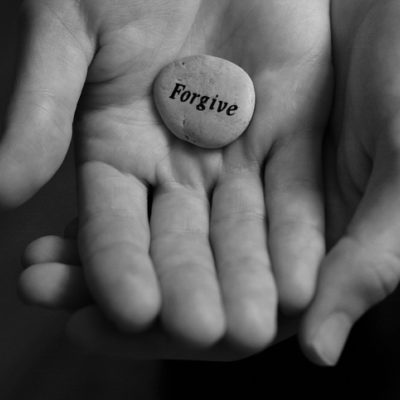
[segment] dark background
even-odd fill
[[[52,181],[24,206],[0,216],[0,400],[28,400],[133,399],[143,400],[186,399],[225,399],[234,395],[244,399],[290,399],[294,398],[317,399],[359,398],[370,399],[400,399],[400,347],[398,343],[400,334],[400,296],[395,294],[370,312],[358,323],[351,336],[338,366],[334,368],[319,368],[307,361],[301,353],[295,338],[286,341],[257,356],[235,363],[181,362],[145,362],[113,360],[86,354],[72,347],[65,338],[63,330],[68,315],[29,307],[21,303],[16,292],[16,281],[21,270],[19,256],[27,243],[38,236],[62,232],[64,225],[75,213],[75,201],[72,157],[70,153],[65,163]],[[0,115],[3,116],[15,72],[17,34],[18,0],[0,0]]]

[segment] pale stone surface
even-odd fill
[[[239,137],[246,129],[253,115],[255,104],[255,93],[252,80],[244,70],[232,62],[219,58],[207,55],[196,55],[177,60],[163,68],[154,83],[153,91],[154,101],[164,123],[178,138],[204,148],[219,148],[231,143]]]

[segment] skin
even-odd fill
[[[400,12],[400,1],[390,0],[377,2],[361,0],[343,1],[332,1],[332,35],[336,81],[335,98],[330,129],[325,146],[328,223],[327,235],[330,251],[323,261],[315,298],[303,319],[300,335],[305,353],[314,361],[323,365],[334,365],[338,360],[352,325],[367,309],[393,291],[398,284],[400,272],[399,251],[400,223],[398,209],[398,200],[400,193],[399,150],[398,142],[400,89],[398,77],[400,31],[398,27]],[[30,262],[35,265],[31,270],[33,277],[43,265],[39,264],[39,249],[46,260],[63,262],[63,257],[53,251],[58,248],[67,251],[67,242],[57,238],[44,238],[32,244]],[[65,264],[59,264],[57,268],[69,270]],[[63,286],[50,285],[54,290]]]
[[[304,319],[301,333],[304,350],[312,360],[323,365],[335,365],[338,360],[352,326],[365,311],[392,292],[398,286],[400,274],[400,220],[399,216],[400,180],[399,162],[400,158],[399,136],[400,124],[400,85],[398,67],[400,60],[400,31],[398,23],[400,15],[400,4],[399,0],[371,1],[354,0],[345,2],[337,0],[332,2],[333,43],[336,83],[335,102],[331,127],[327,143],[327,175],[328,235],[330,251],[322,263],[316,296]]]
[[[28,25],[22,68],[10,110],[7,129],[0,148],[0,197],[2,204],[14,206],[26,199],[48,180],[61,163],[71,139],[73,117],[76,142],[79,212],[78,245],[80,258],[63,258],[68,251],[55,252],[41,242],[28,251],[27,264],[32,265],[21,277],[21,292],[29,302],[51,306],[84,306],[86,283],[97,307],[75,311],[68,327],[73,338],[97,350],[126,353],[111,336],[117,334],[121,344],[132,345],[127,354],[155,357],[186,357],[199,353],[224,360],[258,352],[271,343],[277,330],[278,300],[282,311],[289,315],[300,313],[313,298],[318,267],[324,252],[324,219],[320,172],[321,143],[330,107],[331,79],[329,8],[328,0],[277,1],[174,1],[36,0],[25,3],[24,14]],[[257,98],[256,112],[246,133],[230,146],[217,150],[203,150],[178,140],[165,129],[153,107],[150,87],[159,70],[171,61],[187,55],[204,53],[226,58],[243,67],[253,79]],[[74,244],[69,243],[72,254],[77,254]],[[82,270],[67,264],[82,264]]]

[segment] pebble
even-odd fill
[[[209,55],[194,55],[174,61],[163,68],[154,82],[153,91],[154,102],[164,123],[175,136],[200,147],[212,149],[225,146],[233,142],[245,131],[251,120],[255,105],[255,93],[254,86],[250,77],[241,67],[227,60]]]

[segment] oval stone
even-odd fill
[[[217,57],[206,55],[194,55],[177,60],[163,68],[154,82],[153,91],[154,101],[164,123],[178,138],[204,148],[218,148],[228,145],[239,137],[246,129],[253,115],[255,104],[255,93],[254,86],[250,77],[241,67],[229,61]]]

